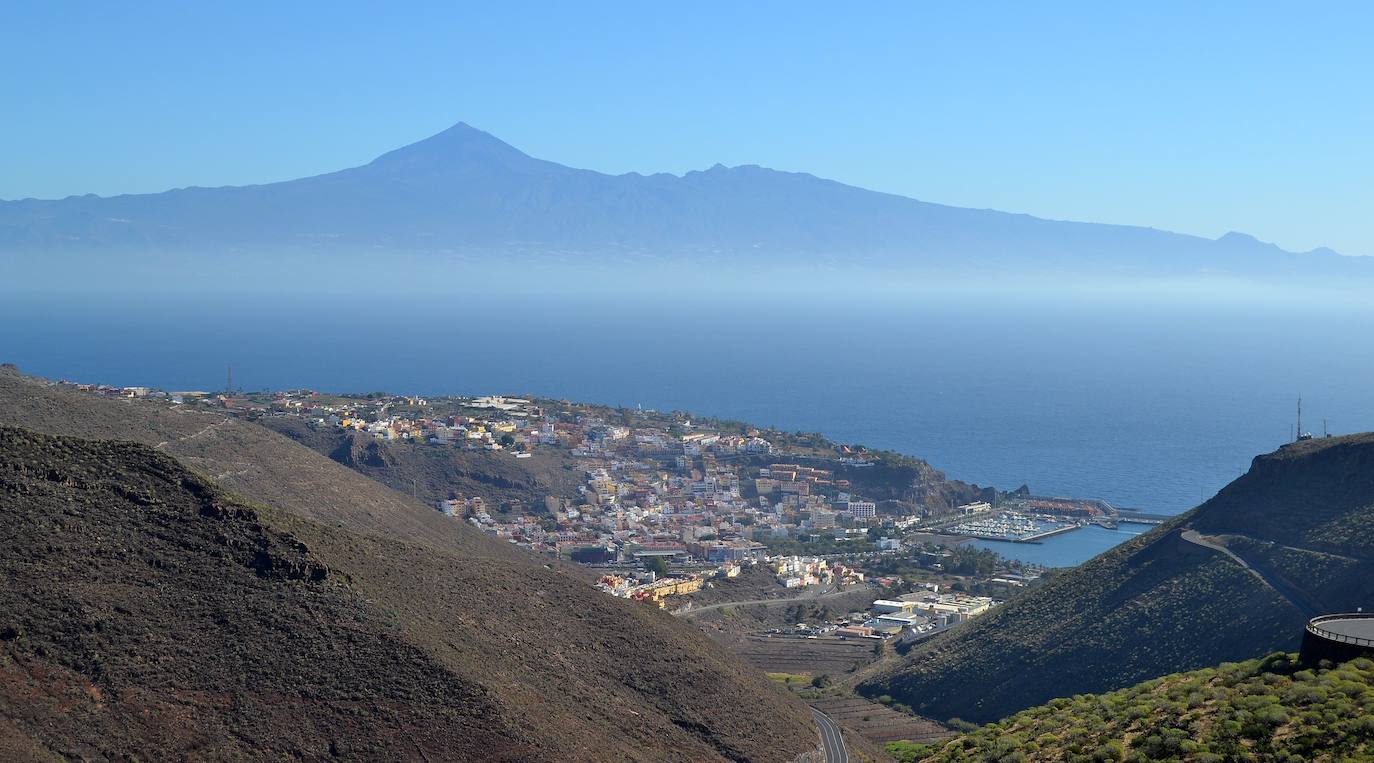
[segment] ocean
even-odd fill
[[[32,374],[85,381],[183,390],[223,388],[229,365],[236,385],[246,389],[291,388],[431,394],[528,394],[737,419],[917,455],[957,479],[1011,490],[1025,483],[1036,494],[1102,498],[1119,506],[1163,513],[1186,511],[1236,477],[1256,454],[1271,451],[1291,437],[1299,395],[1304,399],[1304,429],[1348,432],[1374,429],[1374,302],[1266,299],[1257,304],[1202,296],[1082,298],[969,293],[896,295],[734,293],[731,297],[586,295],[491,293],[470,286],[412,297],[390,295],[229,297],[0,294],[0,359]],[[1065,536],[1071,559],[1121,538],[1081,531]]]

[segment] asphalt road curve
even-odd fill
[[[812,708],[812,712],[820,731],[823,749],[827,763],[849,763],[849,758],[840,727],[826,715],[818,710]]]

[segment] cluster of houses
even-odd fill
[[[768,556],[766,543],[803,534],[826,534],[835,540],[867,539],[866,527],[879,522],[877,505],[855,494],[853,486],[813,457],[806,464],[775,458],[775,445],[757,431],[723,432],[679,418],[607,416],[604,410],[504,396],[432,399],[396,395],[336,396],[301,390],[257,394],[167,393],[141,387],[80,386],[97,394],[163,398],[221,406],[256,415],[298,416],[315,426],[353,430],[382,440],[437,447],[506,451],[518,458],[531,458],[544,448],[555,449],[583,477],[575,495],[545,496],[542,506],[498,505],[477,495],[438,500],[437,510],[472,524],[491,535],[539,552],[590,563],[635,563],[647,554],[700,566],[763,562]],[[789,588],[854,580],[857,574],[816,559],[783,556],[770,561],[779,580]],[[866,460],[851,453],[842,460],[849,467],[866,465]],[[895,549],[899,541],[883,539],[884,548]]]
[[[829,586],[835,583],[842,586],[863,583],[865,578],[864,573],[854,568],[839,564],[832,564],[824,559],[813,557],[791,556],[778,556],[767,559],[767,565],[780,583],[789,589],[816,585]]]
[[[634,563],[646,555],[664,556],[673,562],[712,565],[763,562],[768,548],[759,540],[784,539],[798,533],[828,532],[837,540],[866,537],[865,527],[878,521],[877,505],[852,494],[852,484],[824,468],[780,461],[746,469],[739,464],[773,455],[775,446],[757,433],[728,434],[704,430],[685,421],[675,433],[664,426],[625,426],[591,414],[554,415],[528,399],[489,396],[460,400],[462,414],[421,416],[413,412],[430,401],[418,398],[349,399],[322,404],[306,394],[284,393],[275,402],[277,408],[312,418],[317,425],[349,428],[389,440],[405,440],[433,445],[515,450],[517,457],[527,457],[539,447],[564,448],[583,479],[576,498],[548,496],[541,507],[495,507],[477,496],[438,501],[438,510],[471,523],[491,535],[539,552],[593,564]],[[823,560],[782,557],[771,561],[781,582],[789,588],[861,580],[859,573],[840,567],[840,575]],[[879,546],[890,551],[900,547],[899,541],[883,538]],[[851,456],[852,465],[867,463]]]
[[[810,557],[788,556],[776,556],[743,562],[729,561],[712,568],[689,572],[679,572],[669,577],[659,577],[650,571],[632,571],[602,575],[597,584],[598,588],[614,596],[649,602],[665,608],[667,597],[695,593],[709,581],[718,578],[727,579],[739,576],[743,565],[763,566],[775,575],[780,583],[789,589],[813,585],[837,585],[844,586],[862,584],[865,580],[864,572],[842,564],[829,564],[827,560]],[[640,552],[647,555],[659,554],[657,549]]]
[[[812,456],[809,465],[778,458],[775,446],[758,432],[727,434],[681,421],[642,419],[632,427],[566,404],[554,412],[529,399],[495,396],[431,400],[407,395],[329,396],[302,390],[251,396],[62,383],[97,395],[159,399],[172,404],[213,405],[257,415],[300,416],[319,426],[361,431],[383,440],[441,447],[509,451],[517,458],[529,458],[541,448],[562,449],[583,478],[576,496],[547,496],[542,506],[496,506],[478,495],[438,501],[436,508],[489,534],[535,551],[613,569],[597,585],[609,594],[663,606],[668,598],[698,592],[711,578],[738,576],[742,565],[764,565],[786,588],[862,584],[866,577],[857,569],[814,556],[769,555],[766,541],[824,534],[836,541],[869,538],[868,527],[881,526],[900,530],[918,517],[879,517],[877,504],[856,494],[854,486]],[[939,593],[937,589],[876,601],[866,618],[838,628],[840,636],[916,638],[981,614],[994,604],[990,598]],[[642,568],[649,557],[662,557],[680,572],[661,577]],[[990,505],[979,503],[958,507],[961,517],[987,517]],[[871,466],[872,462],[850,452],[835,461],[849,468]],[[901,541],[883,536],[875,542],[880,550],[900,550]]]
[[[611,595],[649,603],[665,609],[667,597],[692,594],[700,591],[707,581],[713,578],[735,578],[741,573],[740,564],[725,564],[713,570],[680,576],[659,578],[655,573],[647,571],[604,575],[597,581],[597,587]]]
[[[729,435],[689,430],[674,434],[661,427],[631,427],[608,423],[593,416],[578,416],[574,421],[545,419],[541,431],[566,448],[584,479],[577,498],[549,498],[540,517],[510,512],[498,519],[471,513],[465,515],[488,533],[538,551],[589,562],[630,561],[647,548],[679,562],[719,563],[761,561],[767,553],[765,541],[788,538],[801,532],[829,532],[838,538],[865,537],[864,525],[877,521],[877,505],[846,492],[850,485],[825,470],[782,463],[750,468],[741,465],[773,454],[773,444],[756,434]]]

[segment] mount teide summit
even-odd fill
[[[363,166],[296,180],[244,187],[186,188],[154,194],[0,202],[0,248],[7,256],[141,254],[178,257],[195,264],[264,253],[403,255],[480,265],[527,259],[592,267],[620,267],[627,263],[710,264],[768,267],[844,267],[936,273],[959,272],[1177,276],[1216,272],[1258,277],[1374,273],[1374,265],[1323,249],[1297,255],[1236,232],[1214,240],[1139,227],[1063,222],[995,211],[950,207],[867,190],[809,175],[749,166],[712,168],[683,175],[609,175],[534,158],[482,131],[461,123],[434,136],[385,154]]]

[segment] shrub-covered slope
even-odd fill
[[[1077,695],[1031,709],[931,748],[910,748],[898,759],[940,761],[1149,761],[1180,760],[1207,763],[1231,760],[1276,761],[1337,761],[1374,759],[1374,661],[1362,659],[1320,670],[1302,670],[1291,655],[1279,653],[1266,658],[1166,676],[1103,695]]]
[[[1056,697],[1113,689],[1155,676],[1297,648],[1305,618],[1315,611],[1338,611],[1366,605],[1374,594],[1374,459],[1374,435],[1362,435],[1297,443],[1256,459],[1249,472],[1194,511],[1052,579],[985,616],[915,648],[902,662],[862,686],[865,692],[890,695],[929,716],[987,722]]]

